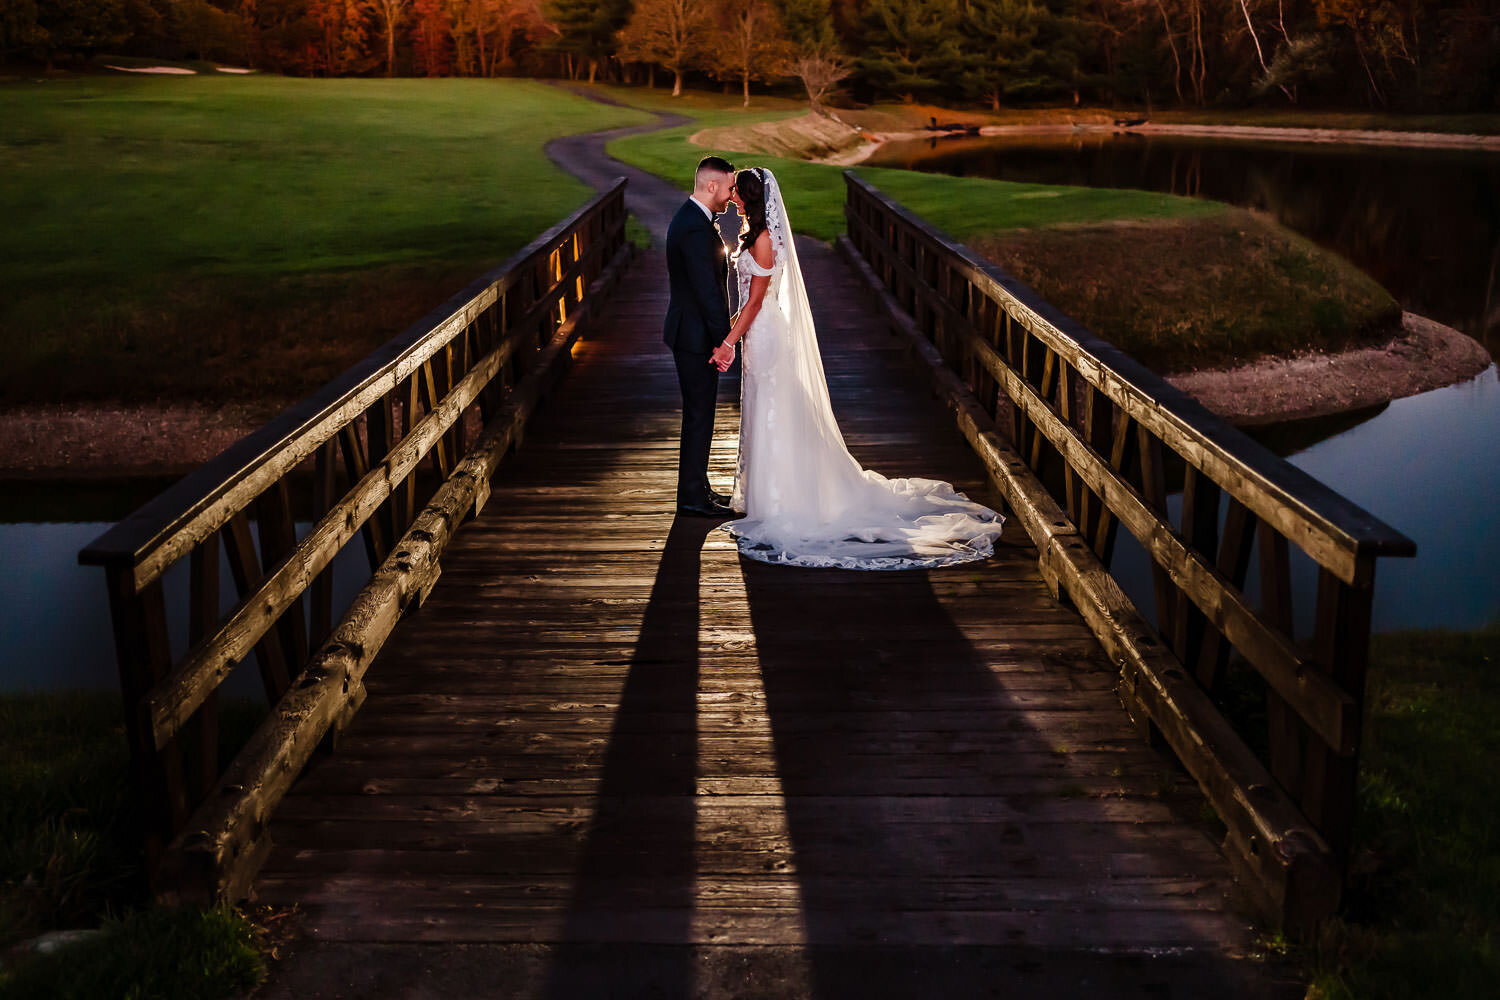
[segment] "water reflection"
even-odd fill
[[[1289,461],[1413,539],[1419,548],[1416,559],[1382,559],[1377,572],[1373,622],[1376,632],[1420,628],[1478,629],[1500,620],[1500,460],[1500,380],[1494,366],[1474,380],[1394,402],[1335,436],[1298,446],[1287,455]],[[1148,619],[1155,620],[1149,557],[1135,540],[1122,531],[1112,567],[1119,582]],[[1310,559],[1293,550],[1294,625],[1300,637],[1313,634],[1317,569]],[[1253,602],[1259,599],[1258,568],[1252,563],[1245,587]],[[1181,524],[1181,496],[1167,498],[1173,524]],[[1296,437],[1281,437],[1277,443],[1289,447]],[[1306,434],[1306,428],[1293,429],[1293,435]]]
[[[1488,152],[1301,143],[1269,143],[1131,134],[1083,133],[1078,134],[904,142],[885,145],[869,164],[1018,181],[1135,188],[1211,198],[1268,212],[1287,226],[1343,254],[1378,280],[1408,309],[1464,330],[1500,357],[1500,157]]]
[[[1500,445],[1500,379],[1494,366],[1469,382],[1393,402],[1378,417],[1290,456],[1288,460],[1415,539],[1419,549],[1416,560],[1390,560],[1378,571],[1374,613],[1377,630],[1423,627],[1479,628],[1500,620]]]
[[[68,523],[29,522],[0,524],[0,550],[15,557],[20,572],[0,574],[0,693],[19,690],[112,689],[119,685],[104,574],[99,567],[78,565],[77,553],[111,526],[109,522],[83,521]],[[189,568],[184,558],[163,577],[173,654],[179,657],[185,649],[188,632],[186,601]],[[340,614],[369,576],[364,550],[357,540],[334,557],[334,618]],[[224,689],[229,695],[258,698],[264,695],[253,657],[249,657],[228,679]],[[226,613],[234,606],[234,589],[226,560],[221,559],[221,612]],[[299,539],[310,529],[310,522],[297,523]],[[110,488],[97,486],[75,488],[83,492]],[[258,533],[252,523],[252,535],[258,547]]]

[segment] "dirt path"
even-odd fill
[[[280,408],[275,404],[236,404],[220,407],[180,404],[136,404],[82,403],[17,407],[0,413],[0,481],[79,479],[110,479],[183,474],[211,459],[235,441],[259,427]]]

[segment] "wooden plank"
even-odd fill
[[[333,572],[331,563],[317,573],[309,587],[310,609],[309,643],[312,648],[320,646],[332,630]],[[320,521],[333,509],[336,502],[335,489],[337,446],[331,440],[318,449],[315,464],[313,498],[314,516]]]
[[[226,556],[241,607],[245,607],[264,579],[247,518],[242,512],[227,521],[222,533]],[[268,616],[257,630],[253,646],[268,703],[275,704],[290,685],[291,671],[278,634],[270,628],[275,616]],[[185,674],[180,666],[172,671],[144,706],[151,742],[158,743],[156,719],[160,713],[156,705],[171,703],[182,707],[184,712],[191,712],[218,683],[204,685],[189,703],[175,694]],[[222,675],[227,676],[230,666],[224,667]],[[172,739],[172,735],[165,735],[161,740]],[[194,656],[190,650],[188,661]]]
[[[220,540],[216,535],[194,549],[190,557],[188,642],[190,646],[204,641],[215,629],[219,620]],[[219,773],[219,721],[217,692],[213,692],[202,704],[190,722],[184,743],[193,748],[190,758],[194,771],[192,778],[192,805],[196,803],[211,792]]]
[[[291,556],[297,547],[297,541],[288,485],[284,479],[274,485],[256,501],[262,567],[273,567]],[[290,674],[295,677],[308,659],[308,636],[301,595],[309,584],[304,581],[295,598],[285,604],[274,622],[279,634],[281,648],[286,652]],[[277,575],[273,569],[262,582],[262,588]],[[248,650],[250,644],[246,643],[243,650]]]

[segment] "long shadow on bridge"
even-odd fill
[[[282,805],[271,827],[276,846],[256,888],[263,901],[298,904],[307,938],[282,966],[267,996],[790,996],[1270,996],[1277,988],[1247,954],[1251,932],[1229,904],[1230,879],[1191,782],[1137,738],[1112,691],[1115,672],[1076,613],[1049,598],[1024,531],[1010,524],[995,559],[931,573],[806,571],[741,562],[729,539],[706,524],[672,518],[678,405],[671,362],[658,337],[666,282],[659,254],[644,255],[579,351],[575,371],[495,480],[486,512],[458,533],[429,602],[399,628],[366,679],[370,699],[336,752],[314,767]],[[976,459],[913,377],[851,275],[825,246],[802,247],[836,410],[855,456],[887,474],[939,476],[996,505]],[[723,487],[733,466],[737,386],[724,384],[713,473]]]

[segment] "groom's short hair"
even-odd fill
[[[734,175],[734,168],[730,162],[723,158],[715,155],[710,155],[702,158],[699,162],[694,175],[694,184],[695,188],[703,183],[704,175],[710,173],[728,175]]]

